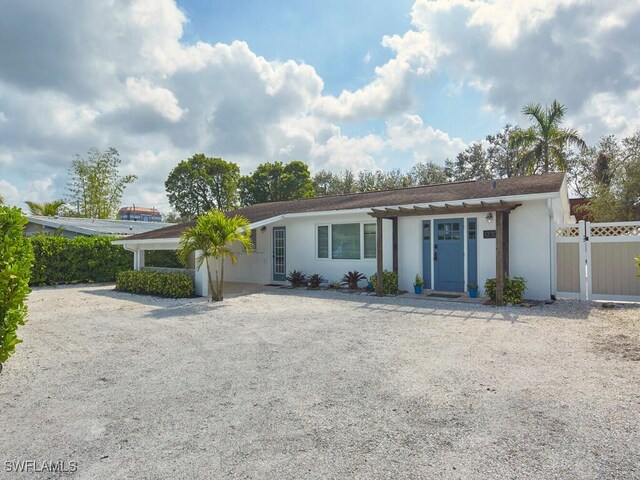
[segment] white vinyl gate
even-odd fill
[[[640,222],[592,223],[583,221],[576,225],[562,225],[557,227],[555,232],[556,280],[557,298],[577,298],[585,300],[640,301],[640,278],[638,278],[635,258],[640,256]]]

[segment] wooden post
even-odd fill
[[[399,264],[398,255],[398,217],[392,217],[392,225],[393,231],[392,229],[393,245],[393,269],[394,273],[398,274],[398,262]]]
[[[376,232],[377,238],[376,246],[377,250],[377,271],[376,294],[378,296],[383,296],[383,226],[383,220],[381,217],[377,217],[376,222],[377,228]]]
[[[510,213],[506,210],[503,214],[503,253],[504,273],[505,277],[509,277],[510,273],[509,262],[509,223]]]
[[[498,210],[495,215],[496,219],[496,305],[502,305],[504,301],[504,293],[505,265],[504,258],[505,254],[504,247],[504,213]]]

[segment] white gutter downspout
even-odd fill
[[[550,299],[555,299],[556,292],[555,281],[556,255],[555,236],[555,229],[554,220],[552,199],[550,198],[546,201],[548,202],[549,222],[549,241],[550,255],[549,259],[550,263],[549,277],[550,285]]]
[[[138,260],[138,249],[133,249],[129,247],[125,244],[122,245],[124,249],[133,253],[134,255],[134,259],[133,268],[134,270],[138,270],[137,262]]]

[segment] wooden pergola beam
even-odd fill
[[[487,203],[481,200],[480,204],[473,204],[463,203],[460,205],[445,204],[444,206],[434,206],[430,205],[426,207],[413,206],[413,208],[399,207],[397,208],[373,209],[368,214],[373,217],[378,218],[388,218],[406,216],[416,216],[446,214],[473,213],[504,212],[508,213],[522,205],[521,203],[506,202],[502,200],[498,203]]]

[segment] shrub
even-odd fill
[[[117,272],[130,269],[133,263],[133,254],[122,247],[111,243],[112,238],[97,236],[79,236],[71,239],[59,236],[36,235],[30,239],[35,257],[34,266],[31,279],[31,285],[49,285],[88,282],[111,282],[115,280]]]
[[[424,286],[424,282],[422,278],[419,274],[416,274],[415,278],[414,285],[415,286],[421,287]]]
[[[515,278],[505,277],[503,299],[504,303],[508,303],[517,304],[522,303],[524,294],[526,287],[526,280],[522,277],[513,277]],[[496,278],[486,280],[484,287],[487,296],[496,301]]]
[[[357,290],[359,281],[367,279],[366,275],[357,271],[351,271],[344,275],[342,281],[342,285],[346,285],[351,290]]]
[[[184,263],[179,260],[177,256],[177,252],[174,250],[150,250],[145,252],[145,266],[151,267],[172,268],[185,268]]]
[[[398,275],[396,272],[384,270],[383,275],[383,294],[396,294],[399,292],[398,283]],[[377,286],[377,274],[373,274],[369,279],[375,292]]]
[[[331,289],[339,290],[342,288],[342,284],[341,281],[337,280],[336,280],[329,282],[328,288]]]
[[[168,273],[149,271],[139,271],[129,270],[116,273],[116,290],[139,294],[145,294],[156,295],[164,297],[174,298],[193,297],[195,294],[195,288],[193,279],[189,275],[181,273]]]
[[[290,272],[286,279],[288,281],[289,281],[292,287],[302,287],[307,286],[307,282],[306,275],[301,271],[293,270],[295,271]]]
[[[27,221],[20,209],[0,206],[0,371],[2,364],[15,352],[15,346],[22,341],[17,336],[17,328],[26,322],[27,307],[24,303],[27,296],[30,292],[29,283],[33,258],[33,252],[29,240],[23,236],[23,229]]]
[[[310,276],[309,276],[308,280],[309,288],[319,288],[321,283],[325,280],[324,279],[320,274],[314,274]]]

